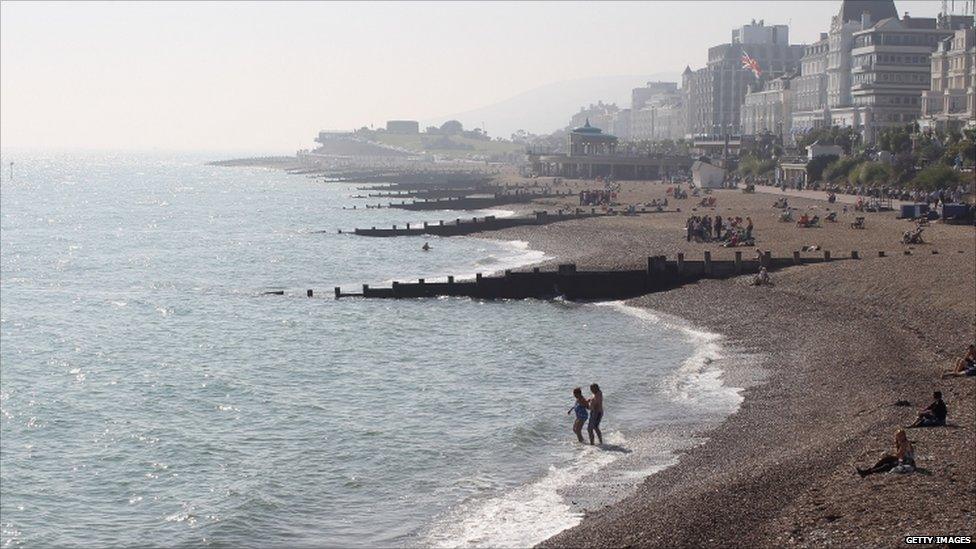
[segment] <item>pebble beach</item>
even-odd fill
[[[684,224],[688,215],[750,216],[756,224],[757,246],[780,258],[809,245],[846,257],[856,249],[863,259],[802,266],[775,273],[772,287],[753,287],[749,276],[708,281],[631,300],[629,304],[681,317],[725,336],[730,343],[760,357],[761,375],[728,365],[725,378],[746,388],[741,409],[706,435],[707,441],[682,453],[677,464],[649,477],[625,500],[597,509],[587,509],[582,523],[540,544],[547,547],[694,546],[899,546],[911,535],[972,535],[976,521],[976,462],[973,458],[976,392],[971,378],[940,379],[940,373],[973,342],[976,305],[976,235],[972,226],[933,223],[924,232],[926,244],[903,246],[900,234],[913,224],[896,218],[898,212],[856,213],[822,199],[790,197],[790,206],[816,215],[838,210],[838,222],[808,229],[779,221],[772,204],[779,193],[755,192],[715,190],[716,208],[696,208],[699,199],[671,200],[667,213],[582,220],[486,233],[486,237],[523,240],[554,258],[550,263],[575,262],[579,268],[638,267],[651,255],[684,253],[690,259],[710,250],[714,259],[730,259],[735,250],[710,243],[686,242]],[[950,410],[948,427],[908,430],[919,457],[919,471],[910,475],[878,475],[861,480],[853,466],[869,464],[890,449],[894,431],[913,422],[916,410],[928,404],[933,390],[942,390]],[[667,184],[623,182],[619,196],[621,204],[664,199]],[[530,209],[573,208],[578,204],[570,199],[531,205]],[[574,190],[594,187],[592,182],[567,181],[563,185]],[[855,216],[866,217],[866,230],[849,228]],[[750,258],[755,249],[737,248]]]

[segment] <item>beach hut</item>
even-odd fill
[[[726,177],[726,170],[708,163],[699,160],[694,162],[692,166],[692,176],[694,185],[704,189],[715,189],[722,188]]]
[[[913,204],[903,204],[901,207],[900,218],[906,219],[914,219],[926,215],[929,210],[929,205],[922,203],[917,203]]]

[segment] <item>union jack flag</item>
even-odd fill
[[[742,68],[752,71],[756,78],[760,78],[762,71],[757,60],[753,58],[746,53],[743,53],[741,60],[742,62]]]

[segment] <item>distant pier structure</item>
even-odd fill
[[[690,168],[693,160],[690,156],[659,154],[640,154],[618,153],[617,148],[618,138],[590,125],[588,119],[584,125],[569,132],[567,147],[568,153],[556,153],[531,149],[526,153],[533,174],[541,176],[558,176],[570,178],[592,178],[598,176],[609,176],[617,179],[646,180],[658,179],[668,175],[687,172]]]

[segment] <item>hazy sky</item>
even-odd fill
[[[428,119],[481,107],[552,82],[603,75],[647,74],[702,66],[709,46],[729,41],[731,28],[762,18],[767,24],[790,23],[792,43],[814,41],[840,7],[840,1],[701,2],[687,1],[638,3],[439,3],[262,3],[258,2],[76,3],[8,2],[0,3],[0,143],[4,146],[150,149],[228,149],[285,152],[308,146],[319,128],[342,129],[382,123],[389,118]],[[909,11],[915,16],[935,16],[939,1],[895,1],[899,12]]]

